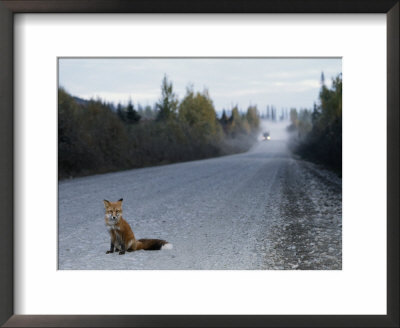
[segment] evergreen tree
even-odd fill
[[[157,116],[157,120],[164,121],[176,118],[178,103],[177,97],[173,91],[173,87],[172,82],[168,82],[167,76],[165,74],[162,82],[161,89],[162,94],[159,101],[156,105],[159,111]]]
[[[320,116],[320,113],[317,105],[314,101],[313,105],[312,120],[313,125],[315,125],[318,120]]]
[[[222,114],[221,116],[221,120],[220,118],[221,123],[226,124],[228,121],[228,117],[227,117],[225,109],[224,109]]]
[[[138,122],[141,118],[141,117],[134,108],[134,107],[131,101],[129,101],[128,104],[126,111],[126,122],[130,124],[134,124]]]
[[[325,86],[325,78],[324,73],[322,70],[321,75],[320,82],[321,86]]]
[[[219,121],[221,125],[224,130],[224,132],[226,132],[227,126],[229,122],[228,116],[226,114],[225,108],[222,113],[221,118],[220,117]]]
[[[314,103],[313,111],[302,111],[297,120],[298,122],[297,128],[302,141],[297,147],[297,152],[307,158],[324,163],[334,168],[340,172],[342,163],[342,79],[340,73],[332,82],[332,86],[329,90],[324,83],[323,74],[321,77],[321,89],[319,95],[319,105]]]
[[[271,119],[272,121],[276,121],[276,110],[272,105],[271,107]]]
[[[118,117],[122,120],[120,121],[125,121],[125,114],[123,110],[122,105],[119,103],[118,102],[117,109],[117,113]]]

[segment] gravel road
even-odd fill
[[[287,149],[285,138],[275,138],[271,132],[272,140],[259,142],[247,153],[184,163],[132,170],[61,181],[59,185],[58,252],[58,269],[184,269],[188,270],[207,269],[222,269],[229,270],[242,269],[337,270],[342,268],[342,226],[341,179],[334,174],[308,162],[294,158]],[[131,252],[121,256],[117,253],[105,254],[109,247],[109,236],[104,223],[103,199],[114,201],[123,197],[124,217],[130,224],[137,238],[162,238],[173,244],[173,250]]]

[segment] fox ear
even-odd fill
[[[110,206],[110,202],[107,200],[103,200],[105,208],[109,207]]]
[[[122,202],[123,200],[123,198],[122,198],[118,200],[118,202]]]

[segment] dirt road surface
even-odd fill
[[[284,269],[295,270],[340,270],[342,266],[342,229],[341,180],[335,174],[315,165],[293,157],[287,148],[285,138],[275,138],[272,132],[270,141],[260,141],[247,153],[197,161],[120,172],[67,180],[59,182],[58,255],[59,269],[141,269],[232,270],[239,269],[268,270]],[[113,201],[123,198],[124,217],[130,224],[137,238],[162,238],[173,244],[173,250],[131,252],[124,255],[106,254],[110,239],[104,223],[103,198]]]

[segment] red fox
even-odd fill
[[[139,250],[150,250],[171,249],[173,245],[164,240],[156,239],[142,239],[136,240],[133,232],[129,224],[122,218],[122,203],[123,199],[121,199],[116,202],[111,202],[107,200],[104,200],[105,212],[105,222],[111,238],[110,250],[107,251],[106,254],[113,253],[114,249],[119,250],[119,255],[125,254],[125,250],[129,252]]]

